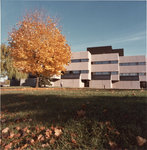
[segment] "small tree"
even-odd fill
[[[65,67],[70,61],[71,53],[70,48],[66,41],[65,37],[61,34],[61,30],[58,29],[56,21],[55,21],[48,16],[43,15],[39,12],[35,11],[35,12],[27,14],[23,17],[23,20],[18,23],[17,28],[13,28],[12,32],[10,34],[9,40],[9,44],[12,54],[12,56],[14,60],[14,66],[16,67],[23,72],[27,73],[31,73],[31,74],[36,76],[37,78],[36,87],[38,87],[39,77],[40,75],[46,77],[50,77],[54,75],[60,75],[62,71],[65,71]]]
[[[11,54],[8,48],[5,44],[2,44],[1,47],[1,62],[0,60],[1,64],[1,76],[6,77],[4,76],[8,76],[9,79],[12,79],[13,77],[17,79],[18,80],[23,79],[21,78],[25,79],[29,76],[25,73],[18,71],[18,70],[17,68],[13,66],[13,60],[11,56]]]

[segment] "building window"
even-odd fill
[[[90,64],[117,64],[119,62],[117,60],[114,60],[110,61],[94,61]]]
[[[80,62],[80,59],[72,59],[71,62],[72,63]]]
[[[147,63],[143,62],[129,62],[125,63],[120,63],[120,66],[132,66],[141,65],[145,65]]]
[[[118,75],[118,71],[113,71],[115,72],[93,72],[93,75],[111,75],[109,74],[114,75]]]
[[[138,65],[145,65],[147,63],[143,62],[138,62]]]
[[[110,72],[93,72],[93,75],[110,75]]]
[[[73,59],[72,58],[71,63],[84,62],[88,62],[90,60],[88,59]]]
[[[120,76],[138,76],[138,73],[120,73]]]
[[[113,71],[115,72],[111,72],[111,75],[118,75],[118,71]]]
[[[80,71],[72,71],[74,75],[75,74],[80,74]]]
[[[89,73],[89,71],[87,70],[81,70],[81,73]]]
[[[118,62],[116,59],[115,61],[111,61],[111,64],[117,64]]]
[[[81,62],[88,62],[90,60],[88,59],[81,59]]]
[[[72,72],[73,74],[77,74],[84,73],[82,74],[86,73],[90,73],[89,72],[88,70],[73,70]]]
[[[120,76],[139,76],[137,75],[141,76],[145,76],[147,74],[145,73],[120,73]]]
[[[145,73],[139,73],[139,76],[145,76],[147,74]]]

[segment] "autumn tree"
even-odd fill
[[[54,75],[60,75],[62,71],[65,71],[65,66],[69,64],[70,60],[71,54],[70,46],[67,43],[65,38],[62,34],[55,19],[53,19],[49,16],[42,15],[42,13],[37,11],[31,13],[29,13],[24,16],[22,21],[20,21],[10,34],[9,39],[9,46],[11,50],[12,56],[14,60],[14,66],[18,68],[18,70],[19,70],[26,73],[31,73],[31,74],[36,76],[37,78],[36,86],[38,86],[39,78],[40,75],[46,77],[50,77]]]
[[[18,80],[22,79],[26,79],[28,76],[28,74],[18,71],[18,70],[17,68],[13,66],[13,60],[11,56],[11,52],[8,47],[9,46],[7,46],[4,44],[3,43],[0,47],[1,53],[1,58],[0,62],[1,68],[1,76],[3,77],[8,76],[9,79],[12,79],[13,77],[17,79]]]

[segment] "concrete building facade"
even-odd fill
[[[61,76],[57,78],[53,78],[52,86],[57,87],[74,87],[78,88],[87,87],[93,88],[108,89],[135,89],[146,88],[147,86],[147,69],[146,71],[147,64],[147,60],[145,56],[124,56],[124,50],[122,49],[114,49],[113,50],[111,46],[106,46],[102,47],[95,47],[87,48],[87,51],[78,52],[74,52],[72,53],[71,62],[69,66],[67,66],[67,71]]]

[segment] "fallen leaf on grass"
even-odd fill
[[[33,137],[37,136],[33,133],[31,134],[32,136]]]
[[[9,137],[10,139],[14,137],[15,134],[12,132],[10,132],[10,136]]]
[[[52,124],[51,128],[53,131],[55,129],[53,125]]]
[[[82,117],[87,113],[85,111],[81,110],[77,111],[77,113],[78,117]]]
[[[34,127],[36,128],[38,134],[40,132],[40,128],[38,126]]]
[[[50,138],[50,137],[52,133],[52,131],[48,129],[47,129],[45,133],[46,134],[46,138]]]
[[[9,130],[9,128],[7,127],[1,131],[3,132],[1,133],[7,133]]]
[[[16,138],[17,138],[21,136],[21,135],[22,134],[18,133],[13,136]]]
[[[19,132],[20,128],[19,126],[15,128],[17,129],[15,130],[18,130]]]
[[[55,139],[53,138],[50,140],[50,144],[54,144],[55,143]]]
[[[54,129],[55,135],[56,137],[60,136],[62,134],[62,130],[57,128]]]
[[[117,135],[120,135],[120,132],[119,131],[115,131],[116,136]]]
[[[26,126],[23,130],[24,132],[29,133],[30,133],[30,131]]]
[[[44,140],[44,136],[41,134],[40,134],[37,139],[39,140],[37,141],[43,141]]]
[[[31,139],[30,142],[32,144],[34,144],[35,140],[34,142],[34,139]]]
[[[42,144],[43,149],[44,148],[49,146],[49,144],[47,142],[46,144]]]
[[[10,144],[6,145],[4,150],[8,150],[11,149],[12,145],[12,143],[8,143]]]
[[[112,149],[116,148],[117,146],[118,145],[114,142],[113,141],[109,141],[109,144]]]
[[[137,136],[136,139],[139,146],[143,146],[147,141],[146,139],[140,136]]]
[[[46,127],[42,126],[41,125],[40,130],[45,130],[45,128]]]
[[[107,126],[111,126],[109,125],[111,124],[110,121],[106,121],[105,123]]]
[[[26,144],[20,148],[20,150],[24,150],[28,145],[29,144]]]
[[[77,144],[76,140],[72,138],[71,141],[73,144]]]

